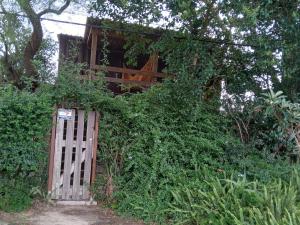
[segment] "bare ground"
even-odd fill
[[[0,225],[143,225],[143,223],[136,221],[117,216],[109,209],[98,206],[51,206],[43,204],[40,204],[25,212],[19,213],[8,213],[0,212]]]

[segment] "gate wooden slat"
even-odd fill
[[[80,176],[81,172],[82,154],[82,147],[84,128],[84,111],[80,110],[78,112],[78,124],[77,129],[76,148],[75,162],[74,164],[75,168],[74,169],[73,191],[73,198],[75,199],[79,199],[80,195],[82,195],[82,193],[80,193]]]
[[[93,145],[94,128],[95,124],[95,112],[89,112],[88,115],[87,129],[86,140],[85,162],[84,174],[83,185],[83,198],[86,199],[89,197],[89,190],[91,175],[91,164]]]
[[[70,197],[70,193],[69,191],[70,187],[70,183],[71,173],[70,175],[73,148],[74,131],[75,111],[76,110],[72,110],[72,116],[71,120],[68,120],[67,123],[66,139],[65,156],[64,168],[63,181],[63,187],[62,198],[65,199],[69,199]]]
[[[71,176],[74,172],[75,168],[75,162],[72,162],[70,170],[70,171]],[[81,154],[81,163],[85,161],[85,152],[84,150]],[[60,182],[61,186],[63,183],[63,175],[61,175]]]
[[[54,165],[53,172],[52,191],[52,198],[54,199],[58,199],[59,197],[60,181],[61,165],[62,147],[61,145],[63,138],[64,120],[57,118],[56,128],[55,147],[56,151],[54,155]]]
[[[48,177],[48,192],[51,193],[52,191],[53,176],[54,170],[54,164],[55,146],[56,128],[57,121],[57,117],[56,112],[53,116],[52,123],[54,125],[52,125],[50,141],[50,147],[49,156]]]
[[[94,138],[93,143],[94,141],[93,146],[92,163],[92,169],[91,182],[93,183],[95,181],[96,175],[96,168],[97,152],[98,139],[99,125],[99,116],[100,116],[98,112],[96,112],[95,123]]]

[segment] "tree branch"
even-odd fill
[[[50,4],[49,7],[46,9],[38,13],[39,18],[40,17],[44,15],[45,14],[49,13],[53,13],[59,15],[70,5],[71,1],[72,0],[66,0],[64,5],[63,5],[58,9],[52,9]]]
[[[0,7],[3,13],[6,14],[7,14],[7,10],[5,8],[3,4],[3,0],[0,0]]]

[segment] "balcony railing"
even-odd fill
[[[121,67],[109,66],[102,66],[96,64],[97,49],[98,43],[99,33],[97,29],[91,29],[89,37],[91,37],[91,45],[90,66],[90,70],[97,72],[101,71],[109,73],[104,78],[107,82],[114,83],[131,85],[146,88],[150,86],[167,77],[170,77],[170,75],[163,73],[157,72],[158,66],[158,55],[154,54],[150,56],[148,61],[141,70]],[[91,75],[91,79],[97,79],[97,77]]]

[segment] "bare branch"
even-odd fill
[[[71,1],[72,0],[66,0],[64,5],[63,5],[58,9],[52,9],[51,7],[51,3],[48,8],[44,10],[39,13],[38,14],[39,18],[40,17],[48,13],[53,13],[59,15],[70,5]]]

